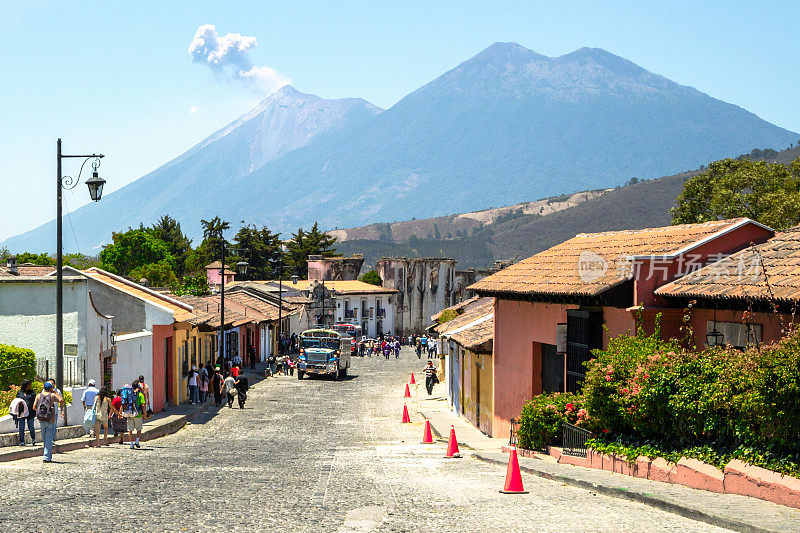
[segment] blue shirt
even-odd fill
[[[98,388],[92,387],[88,387],[83,393],[82,397],[82,401],[86,404],[87,407],[92,406],[95,398],[99,392]]]

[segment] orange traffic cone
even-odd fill
[[[423,438],[421,444],[433,444],[434,442],[431,429],[430,422],[426,419],[424,427]]]
[[[409,388],[409,384],[407,383],[405,387],[405,391],[404,396],[406,398],[410,398],[411,396],[410,390]]]
[[[528,492],[524,490],[517,454],[516,447],[512,447],[510,452],[504,489],[499,491],[500,493],[509,494],[525,494]]]
[[[454,427],[455,426],[451,425],[451,429],[449,437],[448,446],[445,458],[460,458],[461,456],[458,445],[455,433]]]
[[[404,404],[402,419],[402,423],[411,423],[411,419],[410,418],[408,409],[406,404]]]
[[[412,371],[409,383],[412,384],[416,384],[415,377],[414,373]]]

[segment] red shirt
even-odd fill
[[[122,402],[122,401],[121,397],[117,396],[112,399],[112,406],[118,410],[121,410]]]
[[[239,368],[234,366],[231,370],[231,375],[234,377],[238,377],[239,375]]]

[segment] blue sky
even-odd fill
[[[745,108],[784,128],[800,132],[800,74],[795,56],[800,48],[800,2],[568,2],[442,2],[205,2],[58,2],[1,0],[0,28],[5,36],[0,61],[3,76],[0,103],[4,127],[0,128],[0,178],[5,192],[0,197],[0,240],[37,226],[54,217],[55,140],[62,136],[66,152],[105,152],[102,168],[109,192],[146,174],[254,106],[263,96],[249,84],[216,74],[208,66],[192,62],[187,48],[199,26],[212,23],[220,34],[237,33],[257,39],[257,46],[246,53],[254,67],[269,67],[300,90],[329,98],[360,96],[384,108],[496,41],[515,41],[544,55],[560,55],[585,46],[603,48],[673,80]],[[84,185],[64,197],[71,211],[89,200]]]

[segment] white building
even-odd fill
[[[0,276],[0,343],[33,350],[37,359],[37,374],[45,378],[56,376],[55,346],[56,310],[56,276]],[[85,277],[68,275],[63,278],[63,294],[64,382],[66,386],[83,385],[91,378],[102,384],[102,367],[103,355],[111,347],[112,317],[103,315],[96,307]]]

